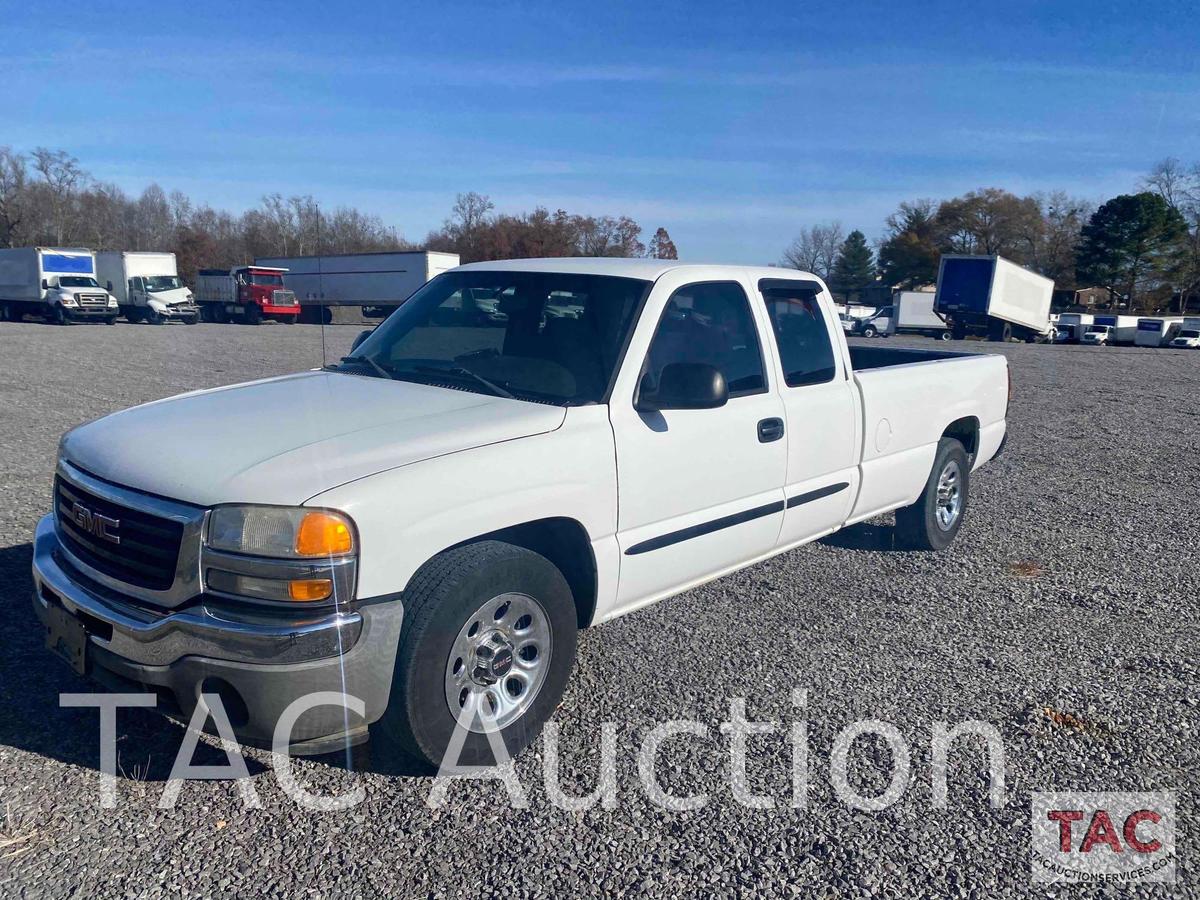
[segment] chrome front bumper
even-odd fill
[[[238,611],[200,601],[179,609],[160,609],[122,597],[119,592],[79,574],[64,558],[51,514],[37,524],[33,553],[34,608],[43,626],[48,626],[52,604],[82,623],[87,635],[86,673],[109,687],[155,690],[167,702],[161,711],[189,719],[201,692],[231,691],[245,709],[240,721],[232,721],[237,735],[253,743],[268,743],[280,714],[294,699],[318,691],[346,692],[364,701],[365,713],[361,720],[333,707],[316,708],[302,717],[293,732],[293,741],[313,742],[350,731],[365,731],[365,725],[378,719],[386,708],[403,614],[400,598],[388,598],[340,611],[289,614]]]

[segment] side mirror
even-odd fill
[[[728,400],[728,390],[723,374],[713,366],[700,363],[672,363],[664,367],[660,375],[657,391],[647,392],[644,385],[637,406],[638,410],[647,411],[677,409],[709,409],[724,406]]]
[[[351,347],[351,353],[355,350],[372,334],[372,330],[364,330],[357,335],[354,340]]]
[[[106,284],[106,290],[110,293],[113,291],[114,287],[113,283],[110,279]]]
[[[42,289],[45,290],[49,288],[49,284],[47,279],[42,279],[41,284]]]

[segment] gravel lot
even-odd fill
[[[338,793],[363,784],[367,799],[347,813],[302,811],[279,789],[266,754],[246,751],[261,809],[247,810],[231,782],[188,783],[173,811],[157,808],[183,729],[147,712],[123,711],[119,717],[120,808],[98,809],[98,717],[94,711],[58,708],[57,694],[87,687],[47,653],[29,606],[30,535],[47,508],[56,443],[64,429],[120,408],[179,392],[320,365],[322,336],[317,326],[53,326],[3,323],[0,328],[0,585],[0,818],[0,894],[8,896],[360,896],[764,893],[812,896],[1046,896],[1029,881],[1029,794],[1038,790],[1174,790],[1179,812],[1179,875],[1170,895],[1198,894],[1196,795],[1200,784],[1200,635],[1197,492],[1200,476],[1200,354],[1156,350],[1010,345],[1017,386],[1006,454],[974,479],[971,515],[956,545],[940,556],[893,552],[888,521],[863,525],[581,635],[578,666],[559,714],[564,789],[584,793],[594,784],[601,720],[618,725],[618,805],[574,814],[552,807],[543,786],[540,742],[517,763],[531,806],[512,810],[496,782],[457,783],[445,808],[428,808],[429,776],[356,750],[350,771],[341,757],[296,761],[299,778],[315,791]],[[878,814],[851,810],[830,789],[830,750],[837,732],[859,717],[893,722],[912,748],[912,785],[897,804]],[[781,735],[752,738],[751,788],[777,799],[774,811],[735,804],[728,785],[728,742],[718,731],[732,697],[745,697],[751,718],[789,722],[801,716],[788,699],[793,688],[807,688],[811,783],[807,810],[790,809],[790,747]],[[978,744],[955,745],[947,810],[930,809],[931,723],[983,719],[1000,729],[1007,754],[1007,803],[991,810]],[[681,737],[664,744],[658,769],[664,785],[680,794],[709,793],[704,809],[674,814],[652,805],[638,785],[636,751],[647,729],[673,718],[694,718],[710,727],[709,738]],[[882,790],[891,758],[884,744],[866,738],[858,745],[851,779],[865,791]],[[326,328],[331,358],[347,351],[356,327]],[[222,755],[206,746],[197,761],[221,762]]]

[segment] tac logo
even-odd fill
[[[1032,877],[1035,882],[1069,883],[1074,882],[1173,882],[1175,878],[1175,796],[1169,792],[1142,793],[1082,792],[1051,793],[1035,792],[1032,798]]]

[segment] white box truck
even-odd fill
[[[0,320],[7,319],[19,320],[26,315],[33,315],[63,325],[76,321],[103,321],[113,325],[119,314],[117,300],[103,289],[96,278],[94,253],[87,248],[58,248],[28,247],[0,249]]]
[[[435,276],[458,266],[460,262],[458,254],[437,252],[416,251],[412,252],[383,252],[256,259],[256,265],[287,269],[283,280],[301,304],[301,322],[331,321],[329,307],[359,306],[366,317],[382,318]]]
[[[1086,328],[1094,322],[1094,316],[1089,313],[1064,313],[1059,316],[1056,326],[1056,334],[1054,339],[1056,343],[1079,343]]]
[[[1135,346],[1160,347],[1168,345],[1180,331],[1183,321],[1182,317],[1144,317],[1138,319],[1134,340]]]
[[[1200,349],[1200,317],[1186,317],[1182,320],[1180,331],[1170,342],[1170,347],[1184,349]]]
[[[1138,317],[1127,315],[1096,315],[1092,325],[1087,327],[1081,339],[1081,343],[1092,345],[1122,345],[1129,346],[1134,344],[1137,329]]]
[[[935,294],[931,292],[913,291],[898,291],[893,296],[893,305],[879,309],[873,316],[855,321],[851,333],[867,337],[878,335],[909,334],[925,335],[947,341],[951,339],[950,325],[934,310]]]
[[[104,283],[109,293],[116,297],[121,314],[132,323],[143,321],[159,325],[172,320],[192,324],[199,320],[199,310],[194,301],[192,293],[182,282],[178,275],[175,254],[171,252],[146,252],[102,251],[95,255],[98,279]]]
[[[1027,341],[1053,341],[1056,332],[1049,322],[1054,281],[997,256],[943,255],[940,264],[934,309],[949,321],[954,339],[962,339],[969,335],[984,336],[993,341],[1008,341],[1015,338]]]

